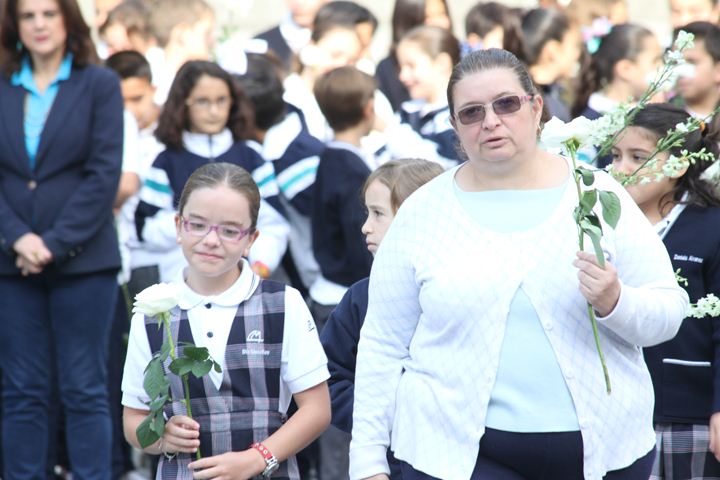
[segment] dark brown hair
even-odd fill
[[[73,54],[73,66],[82,67],[99,62],[90,34],[90,29],[84,20],[76,0],[55,0],[62,16],[67,35],[65,47],[65,52]],[[19,0],[4,0],[2,23],[0,25],[0,55],[3,73],[9,76],[20,70],[22,59],[30,53],[19,41],[18,8]]]
[[[517,78],[521,86],[526,93],[530,95],[536,95],[537,92],[530,76],[526,68],[515,55],[505,50],[492,48],[473,52],[465,56],[454,68],[447,87],[447,97],[451,117],[455,114],[453,99],[454,91],[454,86],[461,80],[467,76],[484,71],[495,69],[507,69],[512,71]]]
[[[539,60],[544,47],[551,40],[562,42],[564,36],[571,28],[568,17],[562,12],[553,9],[541,8],[537,8],[528,11],[522,19],[523,51],[523,61],[529,66],[535,65]]]
[[[450,57],[453,66],[459,63],[461,55],[459,42],[449,30],[435,26],[429,26],[421,25],[410,30],[402,38],[400,43],[407,42],[412,42],[419,46],[421,50],[431,58],[436,59],[440,54],[445,53]]]
[[[503,43],[502,47],[516,55],[522,55],[522,32],[520,15],[514,10],[498,2],[490,1],[492,2],[479,2],[467,12],[465,19],[465,23],[466,37],[473,33],[482,38],[495,28],[499,26],[503,32]]]
[[[319,106],[329,125],[335,131],[342,131],[359,124],[364,119],[366,106],[373,97],[377,87],[375,79],[369,75],[351,66],[336,68],[325,74],[316,81],[314,88],[314,93]]]
[[[701,176],[711,163],[699,160],[689,165],[685,174],[678,178],[674,188],[660,200],[659,206],[661,211],[672,202],[698,205],[704,207],[712,206],[720,208],[720,197],[717,187]],[[686,122],[691,116],[682,108],[668,103],[661,104],[651,103],[637,112],[633,118],[631,126],[641,127],[650,131],[659,139],[665,137],[668,131],[674,129],[677,124]],[[714,128],[706,128],[694,131],[686,135],[681,145],[671,148],[669,152],[679,158],[683,157],[681,151],[686,149],[689,153],[700,151],[703,147],[717,158],[718,154],[718,131]],[[688,200],[682,200],[687,192]]]
[[[358,4],[352,1],[340,0],[334,0],[323,5],[318,11],[313,21],[312,34],[312,40],[316,42],[323,37],[326,32],[333,29],[339,25],[346,26],[354,28],[358,25],[368,23],[371,27],[374,34],[378,25],[378,21],[374,14],[365,7]]]
[[[188,179],[182,191],[178,205],[178,214],[182,215],[190,195],[196,190],[204,188],[211,188],[222,185],[226,186],[242,195],[248,200],[250,210],[251,226],[252,231],[256,228],[261,199],[257,184],[246,170],[234,164],[222,162],[210,162],[196,169]]]
[[[625,59],[635,61],[645,48],[647,39],[652,37],[653,33],[645,27],[635,24],[628,23],[614,26],[608,34],[603,37],[597,51],[590,56],[586,56],[584,67],[581,71],[580,87],[572,111],[574,116],[579,116],[586,107],[591,94],[603,88],[614,80],[614,68],[621,61]]]
[[[120,76],[121,80],[132,78],[139,78],[147,80],[149,84],[152,83],[152,72],[151,67],[145,56],[136,51],[129,50],[115,53],[106,59],[105,66],[115,71]]]
[[[408,31],[417,26],[424,24],[426,17],[426,0],[396,0],[392,17],[392,40],[391,51],[393,55],[397,46],[401,39]],[[445,8],[448,18],[451,19],[449,8],[446,0],[441,0]],[[452,23],[449,30],[452,31]]]
[[[251,138],[253,124],[252,109],[243,92],[236,81],[229,73],[213,62],[194,60],[185,63],[178,72],[171,86],[168,97],[159,117],[155,135],[157,139],[168,147],[178,149],[182,148],[182,134],[184,130],[189,130],[189,116],[187,100],[192,90],[203,75],[219,79],[226,83],[229,89],[232,101],[227,126],[236,141]]]

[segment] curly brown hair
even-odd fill
[[[226,71],[214,62],[198,60],[185,62],[178,72],[171,86],[168,97],[159,117],[155,135],[157,139],[169,148],[182,149],[182,132],[189,129],[189,113],[186,101],[199,79],[203,76],[208,76],[222,80],[226,83],[230,91],[232,101],[227,126],[236,141],[250,139],[254,123],[251,105],[237,81]]]

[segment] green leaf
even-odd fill
[[[605,263],[604,253],[601,246],[602,230],[595,225],[593,225],[589,219],[583,219],[580,225],[584,233],[588,235],[592,243],[598,263],[602,267],[604,267]],[[594,218],[597,220],[597,217]]]
[[[614,192],[608,191],[600,191],[600,197],[599,197],[602,207],[602,212],[605,222],[614,229],[617,225],[619,221],[621,213],[621,206],[619,198]]]
[[[159,357],[163,362],[169,357],[170,351],[170,343],[166,340],[165,340],[162,345]]]
[[[156,356],[149,362],[145,372],[143,383],[144,390],[150,398],[155,398],[164,394],[166,394],[169,387],[169,382],[166,377],[161,358]]]
[[[602,225],[599,218],[598,217],[595,213],[596,212],[592,212],[585,217],[589,223],[597,228],[600,232],[600,236],[602,236]]]
[[[187,374],[192,371],[192,369],[196,362],[190,358],[184,357],[174,359],[169,366],[170,371],[178,376],[182,376]]]
[[[138,426],[136,429],[136,435],[141,448],[145,448],[151,445],[159,440],[160,436],[151,429],[151,425],[153,420],[152,416],[147,416]]]
[[[580,202],[580,205],[583,213],[587,214],[591,212],[597,201],[597,191],[594,189],[583,192]]]
[[[150,425],[150,429],[159,436],[163,436],[165,429],[165,419],[162,410],[155,412],[151,412],[150,416],[152,419]]]
[[[584,214],[580,205],[577,205],[573,211],[573,218],[578,225],[580,221],[584,216]]]
[[[209,373],[213,366],[214,361],[210,360],[206,360],[199,363],[194,364],[191,371],[196,378],[201,378]]]
[[[214,370],[218,373],[222,373],[222,369],[220,364],[214,361],[213,362],[213,366]]]
[[[151,411],[151,412],[162,411],[163,408],[169,399],[169,395],[165,394],[158,397],[152,401],[150,402],[149,407]]]
[[[209,352],[207,348],[203,347],[197,347],[193,345],[188,345],[183,348],[183,356],[187,357],[194,360],[201,362],[207,360],[209,356]]]
[[[583,184],[587,186],[591,186],[594,182],[594,171],[581,167],[579,167],[574,171],[582,177]]]

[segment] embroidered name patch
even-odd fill
[[[673,259],[673,260],[682,261],[688,261],[690,262],[702,264],[704,260],[703,258],[698,257],[691,255],[686,255],[674,254]]]

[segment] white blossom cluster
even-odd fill
[[[686,49],[693,48],[694,44],[694,35],[683,30],[679,31],[673,46],[675,50],[679,50],[681,51]]]
[[[720,299],[714,294],[710,293],[704,297],[699,299],[697,303],[690,305],[690,312],[689,316],[696,318],[702,318],[706,316],[715,317],[720,316]]]

